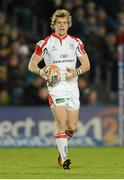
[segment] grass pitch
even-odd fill
[[[103,179],[124,179],[124,149],[116,147],[111,147],[107,148],[70,148],[69,153],[72,160],[71,170],[65,170],[59,167],[57,163],[57,148],[0,148],[0,178],[5,179],[3,178],[16,179],[89,179],[98,179],[96,178]]]

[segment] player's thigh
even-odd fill
[[[77,124],[79,116],[79,109],[75,110],[68,110],[67,113],[67,124],[68,128],[72,130],[76,130],[77,126]]]
[[[52,111],[55,119],[58,126],[64,126],[62,127],[66,126],[67,116],[67,112],[65,107],[63,106],[57,106],[53,108],[52,107]]]

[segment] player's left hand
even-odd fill
[[[68,80],[74,78],[77,74],[75,69],[67,67],[66,80]]]

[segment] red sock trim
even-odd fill
[[[67,135],[64,133],[58,133],[60,134],[56,134],[55,137],[56,138],[67,138]]]

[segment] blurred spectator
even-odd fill
[[[124,44],[124,26],[118,26],[116,32],[116,41],[117,45],[122,44]]]
[[[90,2],[86,3],[85,9],[86,15],[85,13],[86,17],[89,16],[95,16],[96,14],[96,4],[93,2]]]
[[[85,21],[84,12],[83,8],[77,8],[76,10],[75,8],[73,22],[73,26],[71,30],[71,32],[73,35],[74,33],[76,37],[77,36],[81,39],[83,40],[84,38],[84,33]]]
[[[104,81],[105,83],[107,74],[108,60],[108,54],[106,53],[107,51],[107,45],[105,40],[106,34],[106,30],[105,26],[99,26],[96,32],[95,38],[94,41],[97,52],[96,55],[97,55],[96,60],[96,64],[99,69],[100,73],[98,78],[99,78],[100,81]],[[98,50],[99,48],[99,52]]]
[[[90,87],[90,85],[86,77],[82,77],[82,75],[79,79],[78,84],[79,85],[80,99],[81,104],[86,105],[97,105],[98,103],[98,95],[96,90],[92,89],[92,87]]]
[[[24,90],[24,105],[32,105],[30,106],[37,105],[42,105],[41,96],[40,98],[41,94],[39,90],[43,87],[44,87],[44,83],[45,83],[43,79],[41,77],[35,76],[33,77],[35,78],[33,78],[31,83],[26,85],[25,89]]]
[[[80,8],[82,8],[84,5],[84,0],[73,0],[71,1],[75,9]]]
[[[9,24],[6,23],[6,17],[5,13],[1,12],[0,13],[0,35],[3,34],[9,34],[10,30],[10,28]]]
[[[108,34],[106,37],[107,47],[107,52],[109,64],[108,63],[109,68],[108,73],[109,71],[110,77],[111,78],[108,83],[110,86],[110,90],[113,92],[117,92],[118,88],[118,66],[117,51],[116,38],[115,34],[111,33],[112,34]]]
[[[51,0],[38,0],[36,1],[35,2],[35,7],[34,9],[33,7],[35,16],[36,20],[35,18],[36,28],[36,35],[40,36],[39,39],[41,38],[42,35],[42,38],[46,37],[51,31],[50,27],[49,26],[49,16],[50,18],[53,12],[56,7],[53,6],[56,4],[52,3],[55,1]]]
[[[14,41],[11,43],[11,55],[17,55],[20,47],[20,41],[18,39]],[[11,57],[11,56],[10,55],[10,57]]]
[[[87,94],[89,93],[89,85],[87,79],[81,76],[78,81],[79,90],[80,94],[80,102],[81,104],[85,104],[85,106],[88,102],[87,96],[88,98]]]
[[[72,0],[68,0],[68,1],[65,0],[63,3],[63,8],[66,9],[71,12],[73,10],[74,4],[73,5]]]
[[[8,36],[6,34],[2,34],[1,36],[0,43],[0,65],[5,65],[7,63],[8,57],[9,56],[11,51],[10,47],[9,40]]]
[[[95,16],[93,15],[89,15],[86,19],[85,25],[84,29],[85,35],[91,35],[89,34],[94,35],[97,30],[97,20]]]
[[[12,104],[16,105],[20,105],[22,102],[23,93],[23,89],[25,85],[25,77],[22,71],[21,70],[18,56],[12,55],[8,63],[7,70],[8,74],[7,78],[8,88],[9,92],[12,97]]]
[[[0,44],[0,86],[3,87],[4,87],[7,82],[6,83],[7,77],[7,65],[11,49],[10,49],[8,36],[4,34],[1,35]]]
[[[100,8],[97,10],[97,22],[98,26],[106,26],[107,24],[107,14],[105,10],[106,9]]]
[[[55,9],[57,9],[61,7],[62,5],[62,0],[53,0],[53,4]]]
[[[124,0],[118,0],[118,10],[120,11],[124,11]]]
[[[44,105],[48,105],[48,91],[46,87],[42,87],[44,88],[40,88],[38,92],[39,101],[39,105],[42,105],[40,104]]]
[[[18,40],[19,38],[19,32],[17,28],[16,27],[12,27],[14,28],[11,28],[9,35],[10,41],[11,43]]]
[[[110,16],[115,17],[116,13],[119,8],[120,5],[122,6],[123,2],[122,4],[119,5],[119,1],[124,1],[122,0],[95,0],[95,2],[97,6],[97,8],[101,8],[101,7],[105,9],[108,15],[112,15]]]
[[[91,90],[88,95],[88,100],[87,104],[90,105],[98,105],[98,98],[97,91],[93,90]]]
[[[23,58],[27,57],[29,53],[29,49],[27,45],[21,45],[18,50],[18,52]]]
[[[26,1],[19,0],[17,1],[11,0],[11,3],[9,5],[11,9],[11,11],[13,18],[11,21],[11,23],[16,25],[20,30],[21,31],[26,33],[31,31],[32,29],[32,19],[33,7],[34,3],[33,0],[24,0]]]
[[[20,63],[20,69],[23,74],[25,77],[27,82],[29,81],[27,80],[31,78],[29,77],[31,73],[30,74],[27,70],[29,55],[29,49],[27,45],[25,44],[23,44],[19,47],[18,52],[18,56]]]
[[[123,11],[119,11],[117,15],[117,22],[118,26],[124,26],[124,12]]]
[[[0,89],[0,106],[8,106],[10,103],[10,98],[7,90],[6,89],[2,89],[1,91]]]

